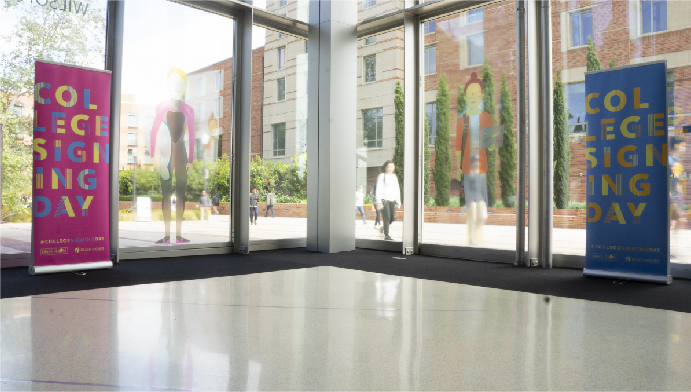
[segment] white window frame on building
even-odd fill
[[[216,70],[214,75],[215,79],[215,91],[218,92],[222,90],[223,88],[223,75],[222,70]]]
[[[144,164],[151,165],[152,163],[152,159],[149,151],[147,150],[145,150],[144,160]]]
[[[592,9],[584,10],[573,12],[569,14],[569,22],[570,41],[571,47],[585,46],[588,44],[587,37],[589,36],[592,41],[593,34],[593,30]],[[589,15],[590,19],[590,32],[584,32],[582,19],[584,15]],[[578,27],[578,42],[575,41],[575,33],[574,29]],[[575,26],[574,22],[574,18],[578,18],[578,26]]]
[[[282,123],[272,124],[272,157],[285,157],[286,133],[286,123],[284,122]],[[282,132],[282,141],[283,143],[281,147],[280,143],[281,139],[277,137],[279,132]]]
[[[667,5],[668,7],[667,0],[640,0],[641,26],[641,35],[650,34],[668,30]],[[646,29],[646,19],[649,19],[649,24],[648,29]],[[656,24],[656,17],[657,15],[659,19]],[[646,10],[648,10],[649,15],[646,15]],[[656,15],[656,6],[658,7]]]
[[[204,76],[201,76],[197,78],[198,87],[197,92],[197,96],[199,97],[203,96],[205,92],[204,83],[205,83]]]
[[[287,0],[279,0],[279,7],[282,7],[287,5]]]
[[[482,65],[484,62],[484,31],[466,36],[467,48],[467,60],[468,66],[473,66]],[[478,46],[482,49],[482,54],[480,57],[479,62],[473,62],[472,51],[472,44],[471,46],[472,37],[476,37],[480,36],[482,40],[482,45]]]
[[[366,46],[374,44],[377,40],[377,36],[376,35],[374,36],[368,37],[364,39],[364,45]]]
[[[131,128],[137,128],[138,126],[138,115],[135,113],[128,113],[128,127]]]
[[[425,75],[430,75],[436,73],[436,44],[425,47],[424,54],[424,69]]]
[[[425,115],[426,115],[429,128],[429,146],[435,146],[436,130],[436,116],[437,112],[436,105],[436,101],[434,102],[426,103],[425,108]]]
[[[199,119],[201,120],[204,116],[204,103],[202,102],[198,102],[196,106],[197,106],[195,110],[195,118]]]
[[[19,102],[15,103],[13,108],[13,112],[16,117],[22,117],[23,115],[23,111],[24,105],[21,103],[17,103]]]
[[[376,6],[377,3],[376,0],[364,0],[364,5],[365,9],[370,8]]]
[[[216,118],[220,118],[222,117],[223,109],[223,98],[224,97],[221,96],[214,98],[213,105],[214,103],[214,114]]]
[[[138,145],[138,132],[134,131],[128,131],[128,140],[127,138],[128,143],[126,144],[131,145]]]
[[[466,15],[466,23],[468,24],[480,22],[484,20],[484,13],[483,8],[476,8],[478,9],[469,10]]]
[[[130,164],[136,164],[135,159],[133,151],[133,149],[128,149],[127,152],[127,163]]]
[[[282,46],[282,47],[277,48],[278,62],[278,69],[280,70],[285,68],[286,66],[286,46]]]
[[[376,82],[377,78],[376,65],[376,54],[371,55],[363,57],[363,78],[365,83],[369,83]],[[371,67],[371,72],[368,72],[368,62]],[[373,61],[367,61],[371,59]]]
[[[362,109],[363,127],[363,146],[369,149],[379,148],[383,148],[383,108],[378,108]],[[374,117],[374,136],[373,140],[368,137],[371,133],[371,130],[368,130],[368,118],[371,118]]]
[[[284,78],[278,78],[277,81],[277,101],[285,101],[286,97],[286,88],[285,86],[286,80],[285,76]]]
[[[424,28],[424,33],[425,35],[433,33],[437,32],[436,31],[436,20],[431,20],[427,22],[426,22],[423,24]]]

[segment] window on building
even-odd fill
[[[279,39],[282,38],[286,37],[286,34],[282,33],[279,33]]]
[[[376,81],[376,54],[364,57],[364,64],[365,82],[372,82]]]
[[[286,96],[285,89],[285,78],[279,78],[281,79],[277,79],[277,100],[280,101],[284,101]]]
[[[133,113],[129,113],[128,116],[128,127],[133,128],[139,127],[138,126],[138,115]]]
[[[477,22],[482,21],[484,16],[483,13],[483,8],[473,10],[469,10],[467,14],[467,23],[473,23]]]
[[[585,106],[585,82],[580,82],[582,83],[569,84],[565,86],[566,104],[568,112],[569,133],[581,133],[586,131],[586,121],[585,117],[586,113]]]
[[[128,149],[127,152],[127,163],[129,164],[133,164],[135,163],[135,159],[133,151],[133,149]]]
[[[203,102],[199,102],[198,104],[197,102],[195,113],[195,118],[199,118],[199,119],[203,118],[204,114],[204,107]]]
[[[286,64],[286,47],[284,46],[279,48],[278,49],[278,69],[284,69]]]
[[[309,44],[308,45],[309,41],[307,40],[305,40],[304,43],[304,49],[306,54],[308,52]]]
[[[663,31],[667,30],[667,0],[641,0],[642,34]]]
[[[135,131],[129,131],[128,134],[128,145],[137,145],[138,143],[138,133]]]
[[[375,6],[376,4],[376,0],[365,0],[365,8],[369,8]]]
[[[424,28],[424,34],[428,34],[436,32],[436,20],[433,20],[426,22],[423,24]]]
[[[426,46],[425,49],[424,66],[425,66],[424,70],[426,75],[436,73],[436,45]]]
[[[370,45],[376,43],[376,41],[377,37],[375,36],[371,36],[373,37],[365,38],[364,42],[365,46]]]
[[[592,11],[588,9],[588,11],[579,12],[570,14],[571,32],[571,43],[573,47],[580,46],[588,44],[588,38],[592,39],[593,34]]]
[[[144,163],[145,164],[149,165],[152,164],[152,159],[150,154],[148,150],[146,152],[145,150]]]
[[[383,147],[383,108],[371,109],[363,110],[363,146],[369,148],[379,148]]]
[[[468,50],[468,65],[470,66],[483,64],[484,60],[484,33],[480,33],[476,34],[467,36]]]
[[[218,118],[222,117],[222,97],[216,97],[213,102],[214,106],[214,115],[217,119]]]
[[[272,131],[273,143],[272,141],[273,149],[273,157],[285,156],[285,143],[286,123],[281,123],[277,124],[272,124]]]
[[[436,102],[432,103],[427,103],[425,107],[425,112],[429,128],[429,145],[435,145],[436,129],[436,121],[437,111]]]
[[[23,116],[23,111],[24,105],[20,103],[15,103],[14,107],[13,108],[13,112],[16,117],[20,117]]]
[[[203,96],[204,94],[204,76],[200,77],[197,80],[198,85],[197,96]]]
[[[218,70],[219,71],[215,71],[215,90],[216,92],[221,91],[223,87],[222,82],[222,71]]]
[[[675,76],[674,69],[670,69],[672,70],[668,70],[666,75],[667,77],[667,107],[670,108],[675,106],[675,96],[674,92]],[[672,111],[670,114],[670,124],[672,124],[672,121],[676,115],[676,111]]]
[[[279,7],[283,7],[283,6],[287,5],[287,0],[280,0],[279,3]]]

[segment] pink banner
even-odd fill
[[[109,124],[111,77],[109,72],[86,69],[36,60],[35,68],[33,151],[33,214],[32,251],[33,267],[59,266],[110,261],[109,230]]]

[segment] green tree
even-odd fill
[[[2,203],[10,213],[21,212],[26,209],[20,202],[20,196],[31,194],[32,165],[32,144],[25,141],[30,140],[32,132],[32,117],[30,112],[20,117],[14,115],[14,106],[20,99],[32,98],[34,83],[34,59],[37,58],[85,66],[100,67],[104,64],[105,14],[103,9],[96,7],[96,2],[92,0],[82,0],[84,6],[88,5],[88,10],[79,14],[61,11],[34,3],[20,0],[5,0],[2,6],[3,15],[12,15],[12,19],[2,18],[5,23],[15,23],[9,34],[0,37],[10,48],[8,52],[3,52],[0,57],[0,128],[2,132]]]
[[[449,110],[450,104],[449,100],[450,96],[445,73],[442,73],[439,78],[436,99],[437,115],[436,119],[437,123],[437,128],[435,140],[435,167],[433,173],[436,188],[435,203],[438,206],[449,206],[450,174],[450,168],[451,164],[450,153],[450,125]]]
[[[558,70],[556,83],[553,88],[553,146],[554,168],[554,201],[556,208],[561,209],[566,208],[569,198],[569,177],[570,155],[569,137],[568,116],[568,111],[566,107],[564,88],[560,75],[560,70]]]
[[[609,63],[609,68],[613,68],[616,67],[616,62],[614,58],[612,58]]]
[[[458,118],[468,110],[468,108],[465,97],[465,85],[458,86],[457,102],[456,111]],[[461,155],[457,153],[457,179],[459,182],[462,189],[463,186],[463,173],[461,169]],[[460,206],[465,206],[465,193],[460,191]],[[463,136],[457,134],[457,138]]]
[[[484,93],[483,100],[484,112],[490,114],[494,124],[497,124],[496,115],[496,111],[494,93],[494,78],[489,61],[489,57],[486,57],[483,67],[483,74],[482,78],[484,86]],[[496,183],[497,171],[496,160],[497,152],[496,148],[486,148],[487,162],[487,191],[488,205],[489,207],[494,206],[497,198],[495,185]]]
[[[431,158],[431,153],[429,147],[429,122],[427,117],[425,114],[424,119],[424,139],[423,143],[424,163],[424,181],[423,179],[424,187],[424,202],[427,206],[430,202],[430,177],[431,171],[429,163]]]
[[[503,135],[503,143],[499,150],[500,164],[499,177],[501,184],[501,192],[503,205],[507,207],[514,205],[513,199],[516,190],[514,182],[516,167],[516,150],[515,137],[513,129],[513,109],[505,71],[502,75],[502,81],[500,99],[501,104],[500,115],[500,123],[504,126]]]
[[[602,68],[600,61],[597,56],[592,39],[588,36],[588,42],[586,58],[586,65],[587,71],[601,70]]]
[[[403,192],[404,168],[404,118],[405,120],[404,95],[403,90],[399,82],[397,80],[395,89],[394,106],[395,110],[394,114],[395,126],[395,146],[392,160],[395,166],[400,188]]]

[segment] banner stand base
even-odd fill
[[[33,266],[33,265],[29,267],[29,273],[33,275],[64,272],[79,271],[99,269],[111,269],[113,265],[112,261],[105,261],[101,262],[92,262],[77,264],[54,265],[52,266]]]
[[[672,283],[672,276],[670,275],[663,276],[655,275],[642,274],[608,271],[591,269],[583,268],[583,276],[624,280],[633,280],[668,285]]]

